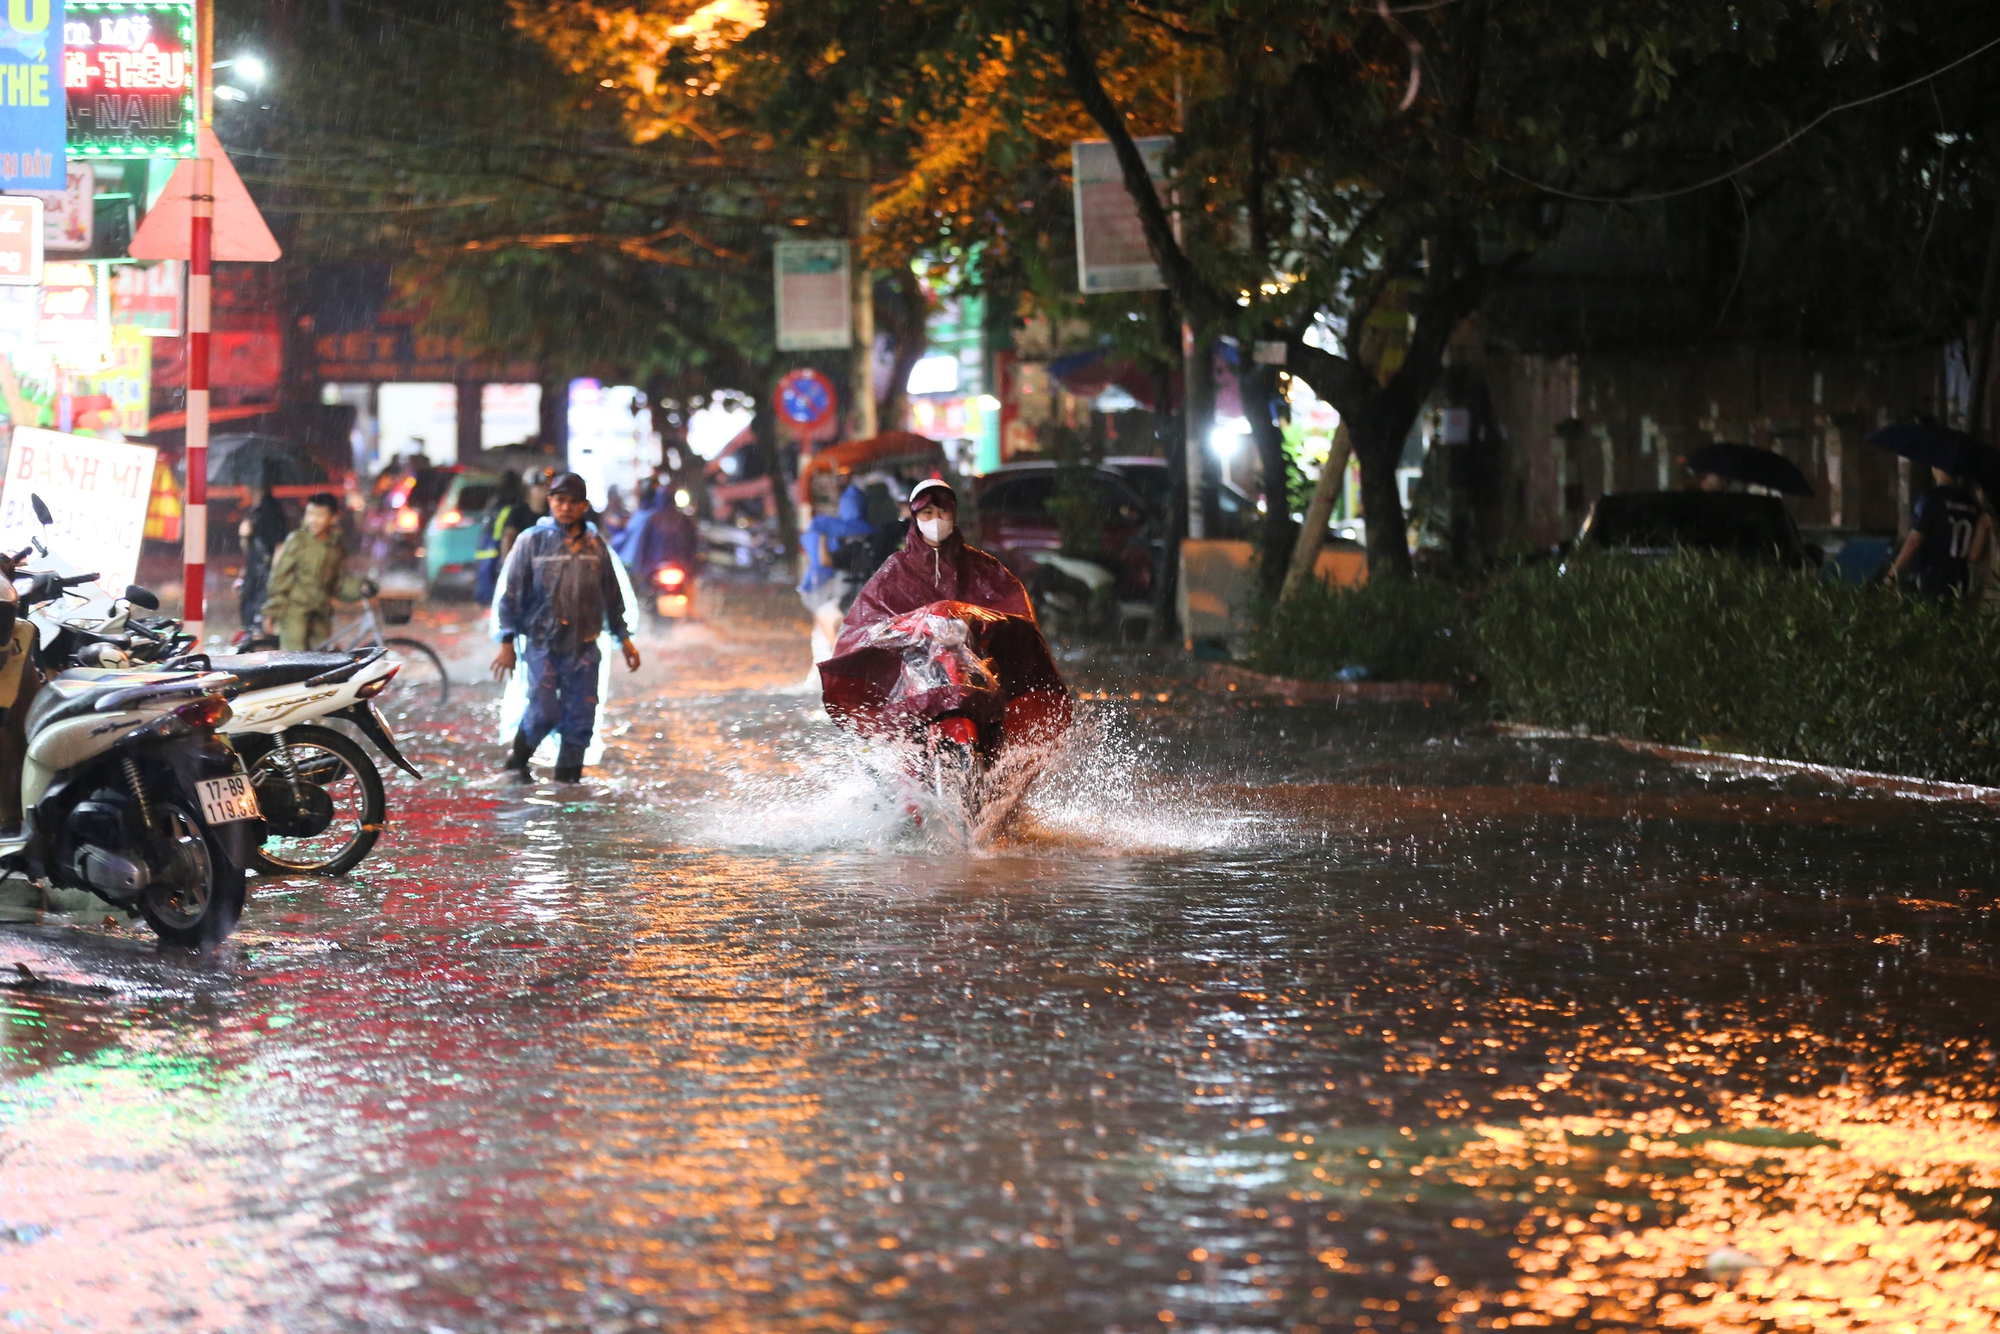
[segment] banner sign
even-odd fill
[[[852,311],[850,289],[850,247],[847,241],[782,241],[774,244],[777,325],[776,344],[779,351],[846,349],[852,346]]]
[[[182,331],[183,261],[167,260],[151,264],[118,265],[111,270],[111,318],[114,328],[131,328],[151,337],[178,337]]]
[[[1079,288],[1085,294],[1163,289],[1165,285],[1146,240],[1137,207],[1126,185],[1112,145],[1107,141],[1092,140],[1072,143],[1073,185]],[[1164,157],[1173,140],[1169,137],[1138,138],[1135,143],[1156,186],[1165,186]]]
[[[102,587],[119,593],[135,579],[157,457],[156,449],[65,434],[33,427],[17,427],[13,432],[4,481],[0,488],[0,548],[17,549],[45,533],[33,514],[30,495],[39,494],[54,516],[44,540],[82,570],[96,570]]]
[[[64,11],[62,0],[8,0],[0,30],[0,188],[62,190],[65,186],[65,116],[57,69],[63,47]]]
[[[194,0],[68,0],[69,20],[64,24],[63,85],[66,93],[68,150],[74,155],[105,158],[186,158],[196,156],[196,57]],[[39,0],[9,0],[10,6],[33,5]]]
[[[43,277],[44,238],[43,202],[39,197],[0,197],[0,285],[31,287],[39,285]]]

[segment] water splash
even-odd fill
[[[1092,710],[1054,747],[1044,750],[1014,749],[988,775],[985,800],[975,820],[910,776],[923,766],[910,746],[862,739],[830,729],[816,730],[776,771],[735,771],[725,792],[707,804],[684,836],[713,845],[793,851],[852,850],[923,850],[1041,852],[1120,855],[1213,850],[1269,842],[1279,821],[1219,806],[1196,783],[1167,777],[1121,715]]]

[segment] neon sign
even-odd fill
[[[110,158],[182,158],[195,156],[195,33],[193,0],[68,0],[64,25],[63,79],[67,97],[68,149],[71,156]]]

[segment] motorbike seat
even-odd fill
[[[277,650],[233,655],[215,660],[221,664],[220,668],[239,678],[245,691],[295,684],[345,668],[358,667],[364,659],[347,653],[338,653]]]

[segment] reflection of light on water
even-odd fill
[[[1550,1319],[1649,1320],[1666,1326],[1714,1331],[1797,1329],[1991,1330],[2000,1327],[2000,1239],[1984,1218],[2000,1195],[2000,1133],[1991,1108],[1913,1094],[1867,1099],[1847,1088],[1825,1096],[1736,1101],[1715,1126],[1696,1126],[1670,1112],[1623,1119],[1580,1116],[1528,1118],[1515,1127],[1487,1126],[1441,1169],[1452,1181],[1485,1194],[1534,1185],[1538,1226],[1518,1232],[1519,1292],[1465,1295],[1475,1306],[1518,1308],[1515,1324],[1546,1324]],[[1634,1225],[1648,1211],[1663,1221]]]

